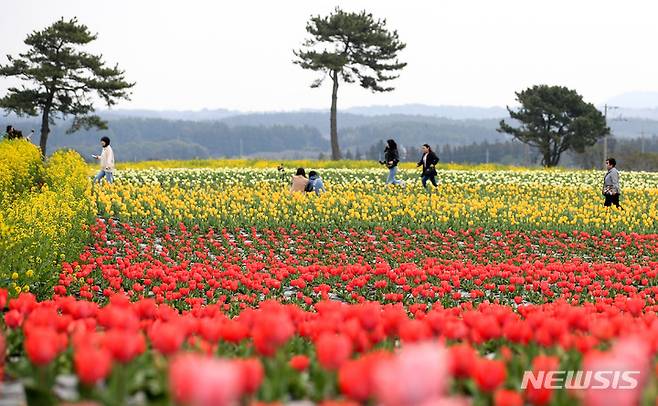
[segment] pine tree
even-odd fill
[[[337,95],[340,78],[346,83],[359,82],[360,86],[375,92],[387,92],[395,89],[391,87],[385,87],[384,83],[399,77],[394,72],[403,69],[407,64],[398,61],[398,52],[407,46],[399,40],[397,31],[388,31],[385,20],[375,20],[373,16],[365,11],[358,13],[345,12],[338,7],[328,17],[313,16],[307,24],[306,29],[311,37],[303,43],[303,49],[293,52],[297,58],[294,62],[305,69],[320,72],[324,75],[312,83],[311,88],[319,87],[328,75],[332,82],[332,99],[330,117],[330,135],[333,161],[341,158],[337,132]]]
[[[113,106],[121,99],[129,99],[129,90],[135,84],[126,81],[123,71],[116,66],[108,67],[99,55],[90,54],[81,48],[98,38],[96,34],[92,34],[86,26],[73,19],[66,21],[62,18],[45,29],[29,34],[24,42],[29,48],[27,52],[18,55],[18,57],[8,56],[9,64],[0,67],[0,76],[19,78],[24,84],[20,87],[10,87],[6,95],[0,99],[0,107],[19,116],[41,116],[40,149],[45,157],[50,126],[56,118],[73,117],[72,127],[66,132],[71,133],[83,128],[94,128],[107,129],[107,124],[99,116],[91,114],[95,111],[92,100],[94,94],[109,107]]]
[[[594,145],[596,141],[610,132],[603,115],[590,103],[586,103],[576,91],[560,86],[539,85],[516,93],[517,99],[521,106],[516,112],[508,107],[509,114],[511,118],[520,122],[521,127],[512,127],[501,119],[499,132],[508,133],[520,141],[538,149],[543,157],[542,165],[549,167],[556,166],[559,162],[561,154],[566,151],[584,152],[586,147]]]

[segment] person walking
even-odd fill
[[[110,145],[110,138],[105,136],[101,138],[102,152],[100,156],[96,155],[92,155],[92,157],[100,161],[100,170],[97,174],[94,179],[94,183],[100,183],[101,179],[105,178],[108,184],[113,184],[113,175],[115,163],[113,151]]]
[[[603,189],[602,193],[605,198],[604,207],[609,207],[613,205],[619,209],[623,210],[619,202],[620,195],[619,174],[618,170],[616,168],[616,160],[613,158],[608,158],[605,163],[606,163],[607,171],[604,177]]]
[[[422,183],[423,187],[427,189],[427,181],[429,180],[434,187],[438,187],[436,179],[437,172],[435,166],[439,161],[438,156],[432,151],[431,147],[427,144],[422,144],[421,150],[423,154],[420,160],[417,164],[417,168],[418,167],[422,166]]]
[[[306,187],[306,192],[315,192],[318,196],[322,193],[326,192],[322,179],[316,171],[309,171],[309,179],[308,184]]]
[[[306,176],[304,168],[298,168],[295,175],[293,175],[292,180],[290,191],[291,193],[304,192],[306,188],[309,181]]]
[[[393,139],[389,139],[385,148],[384,155],[384,161],[379,162],[384,165],[389,169],[389,173],[385,184],[390,184],[399,185],[403,183],[395,178],[398,170],[399,156],[398,148],[396,143]]]

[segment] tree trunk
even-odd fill
[[[560,158],[560,154],[559,153],[555,153],[548,151],[550,152],[544,152],[543,155],[543,166],[548,167],[548,168],[557,166],[559,162]]]
[[[46,107],[43,111],[41,127],[40,142],[40,147],[43,159],[47,158],[46,157],[46,151],[48,136],[50,131],[49,126],[49,112],[50,108]]]
[[[332,153],[332,160],[339,160],[341,156],[338,142],[337,127],[337,102],[338,80],[338,71],[333,71],[333,75],[329,75],[333,79],[332,100],[330,115],[330,138]]]

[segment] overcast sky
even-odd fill
[[[367,10],[377,17],[387,19],[389,28],[398,30],[401,40],[408,43],[400,58],[409,64],[394,83],[396,90],[385,94],[373,94],[355,85],[342,86],[339,91],[339,107],[385,104],[421,103],[439,105],[503,106],[514,102],[514,92],[535,84],[557,84],[575,88],[590,102],[601,103],[618,94],[633,91],[658,91],[658,54],[656,50],[658,3],[653,1],[499,0],[402,1],[378,0],[325,1],[321,0],[236,1],[56,0],[0,0],[2,7],[0,21],[0,63],[6,63],[6,53],[13,54],[24,50],[23,41],[28,32],[45,27],[60,17],[76,17],[100,35],[92,48],[102,53],[108,62],[118,63],[136,84],[131,102],[122,102],[118,108],[181,109],[224,108],[251,111],[329,108],[331,88],[326,84],[318,89],[308,88],[315,76],[292,64],[292,50],[299,47],[305,37],[305,23],[311,15],[329,13],[337,4],[346,10]],[[0,94],[4,93],[9,81],[0,78]]]

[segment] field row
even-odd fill
[[[154,227],[144,229],[119,225],[110,220],[110,226],[100,223],[92,229],[96,244],[73,263],[65,263],[55,293],[59,295],[72,295],[100,302],[114,293],[127,293],[129,297],[147,296],[184,310],[199,304],[221,303],[227,311],[239,311],[270,298],[304,306],[330,299],[353,303],[375,301],[425,307],[437,301],[450,308],[465,303],[476,304],[487,301],[516,306],[522,303],[542,303],[562,299],[574,304],[631,298],[648,306],[654,306],[658,297],[657,269],[658,241],[652,236],[631,235],[600,237],[582,234],[536,233],[516,233],[488,235],[478,231],[457,233],[356,232],[322,231],[313,233],[279,230],[224,230],[220,232],[189,230],[184,227],[159,231]]]
[[[581,230],[596,233],[602,230],[651,233],[658,227],[658,200],[651,191],[627,191],[622,200],[625,211],[603,208],[601,196],[593,192],[577,188],[560,188],[559,193],[553,186],[490,185],[442,185],[437,194],[428,195],[422,188],[406,188],[377,185],[370,186],[346,185],[331,187],[324,196],[296,194],[291,196],[286,187],[272,184],[262,184],[252,187],[241,185],[209,185],[201,187],[119,184],[101,190],[96,198],[99,215],[133,223],[166,225],[180,222],[205,227],[287,227],[294,225],[304,228],[338,227],[370,228],[379,226],[392,228],[463,229],[481,227],[491,230],[532,230],[551,229],[563,231]]]
[[[247,185],[251,186],[264,182],[279,184],[288,184],[296,168],[289,168],[281,172],[272,167],[255,169],[248,167],[238,168],[188,168],[144,169],[138,170],[128,169],[118,171],[116,178],[121,183],[175,185],[181,186],[226,185]],[[467,169],[463,170],[447,169],[439,169],[437,177],[444,184],[502,185],[506,184],[523,185],[538,185],[589,188],[597,191],[601,189],[604,173],[600,171],[528,170],[485,170]],[[305,170],[318,170],[328,185],[340,185],[383,184],[389,171],[383,168],[360,168],[354,169],[334,168],[318,169],[311,166]],[[647,190],[658,195],[658,173],[648,172],[622,172],[622,190]],[[420,169],[415,169],[411,168],[403,168],[398,171],[398,177],[416,183],[420,182]]]
[[[143,224],[152,221],[161,225],[180,222],[208,227],[240,226],[272,227],[296,225],[303,228],[338,227],[372,228],[377,226],[440,229],[465,229],[477,227],[493,230],[526,230],[549,229],[564,231],[582,230],[595,233],[603,230],[651,233],[658,227],[658,191],[655,174],[637,173],[624,174],[622,205],[625,211],[604,209],[600,190],[601,174],[597,172],[521,171],[441,171],[438,176],[442,184],[430,194],[422,188],[415,172],[401,171],[406,187],[397,187],[383,184],[384,171],[371,169],[350,170],[330,169],[321,172],[328,192],[322,196],[298,194],[291,196],[288,190],[289,175],[282,176],[275,170],[229,169],[168,169],[168,170],[119,171],[117,183],[110,188],[99,188],[96,200],[100,215]]]

